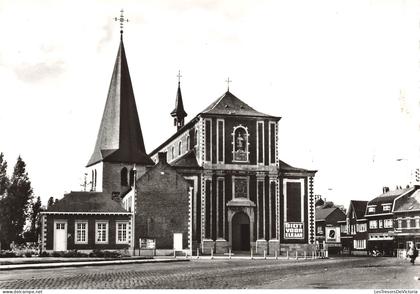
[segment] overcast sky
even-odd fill
[[[33,0],[27,1],[1,0],[0,5],[0,152],[4,153],[11,170],[19,154],[25,159],[36,196],[40,195],[45,203],[50,196],[61,198],[64,192],[80,189],[85,166],[93,151],[119,43],[119,25],[114,20],[122,7],[129,21],[124,30],[124,42],[146,148],[149,153],[175,131],[170,115],[175,103],[178,69],[182,74],[182,92],[188,121],[226,91],[226,78],[232,79],[231,92],[259,111],[281,117],[279,133],[279,158],[295,166],[318,170],[315,180],[315,193],[348,207],[350,199],[369,200],[381,193],[383,186],[407,185],[412,168],[419,166],[420,142],[420,1],[335,1],[205,0],[81,1]]]

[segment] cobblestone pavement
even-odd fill
[[[412,267],[408,261],[392,258],[352,257],[350,258],[334,258],[327,260],[207,260],[200,259],[189,262],[162,264],[140,264],[101,266],[91,266],[75,268],[46,269],[32,270],[13,270],[6,272],[0,272],[0,289],[100,289],[113,288],[123,289],[132,288],[165,289],[172,288],[176,289],[191,288],[199,289],[214,288],[356,288],[420,288],[420,281],[414,280],[414,276],[420,276],[420,264]]]

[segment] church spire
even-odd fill
[[[104,111],[93,153],[87,165],[88,167],[100,162],[128,163],[132,164],[151,165],[154,163],[146,153],[133,90],[122,37],[121,39],[112,75]]]
[[[184,126],[184,119],[187,115],[187,114],[184,109],[181,91],[180,84],[180,78],[182,77],[179,70],[177,77],[178,77],[178,86],[176,98],[175,109],[171,112],[171,116],[174,117],[174,125],[177,126],[178,131],[180,128]]]

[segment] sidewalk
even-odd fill
[[[164,257],[160,258],[140,257],[132,257],[130,258],[119,259],[91,258],[14,258],[10,258],[1,259],[0,261],[3,262],[0,266],[0,271],[20,269],[35,269],[48,268],[71,267],[76,267],[94,265],[103,265],[122,264],[145,263],[174,262],[190,261],[189,259],[181,258],[170,258]],[[5,262],[12,262],[8,264],[3,263]]]

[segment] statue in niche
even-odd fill
[[[234,160],[237,161],[246,161],[248,160],[247,151],[247,142],[248,140],[247,135],[244,129],[242,128],[238,128],[235,132],[234,141],[235,145],[234,152]]]

